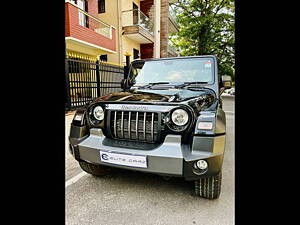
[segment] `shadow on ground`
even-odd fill
[[[159,175],[128,170],[113,168],[112,173],[109,175],[103,177],[99,177],[91,176],[95,180],[101,179],[102,180],[110,183],[110,185],[122,187],[127,187],[134,186],[134,188],[143,189],[147,189],[151,190],[155,187],[156,191],[160,193],[160,194],[165,191],[168,192],[179,192],[190,195],[193,195],[194,187],[194,181],[186,181],[181,177],[164,177]]]

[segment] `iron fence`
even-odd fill
[[[70,111],[83,106],[88,103],[92,101],[96,98],[100,96],[106,95],[110,93],[121,91],[121,81],[124,77],[124,66],[114,65],[96,60],[78,58],[74,57],[67,57],[65,66],[66,78],[66,97],[65,101],[66,107],[66,111]]]

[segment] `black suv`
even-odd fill
[[[224,89],[218,73],[216,56],[207,56],[201,56],[136,60],[131,63],[127,79],[122,80],[122,87],[124,91],[103,96],[96,99],[84,108],[77,110],[72,122],[69,139],[70,143],[70,151],[85,172],[97,176],[101,176],[111,172],[113,167],[152,173],[170,177],[183,177],[187,180],[195,180],[195,194],[204,198],[213,199],[219,198],[221,186],[222,165],[225,147],[226,123],[220,95]],[[230,89],[230,84],[225,87]]]

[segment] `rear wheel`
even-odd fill
[[[92,164],[84,161],[80,161],[79,164],[83,171],[84,170],[86,172],[95,176],[103,176],[107,175],[111,173],[111,168],[99,165]]]
[[[203,198],[210,199],[218,199],[221,191],[221,184],[222,174],[221,172],[215,176],[213,176],[205,178],[200,179],[195,181],[195,194]]]

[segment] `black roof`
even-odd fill
[[[210,57],[216,59],[216,56],[214,55],[202,55],[198,56],[184,56],[176,57],[160,58],[154,58],[140,59],[132,61],[132,62],[147,61],[156,61],[167,60],[180,59],[195,58],[206,58]]]

